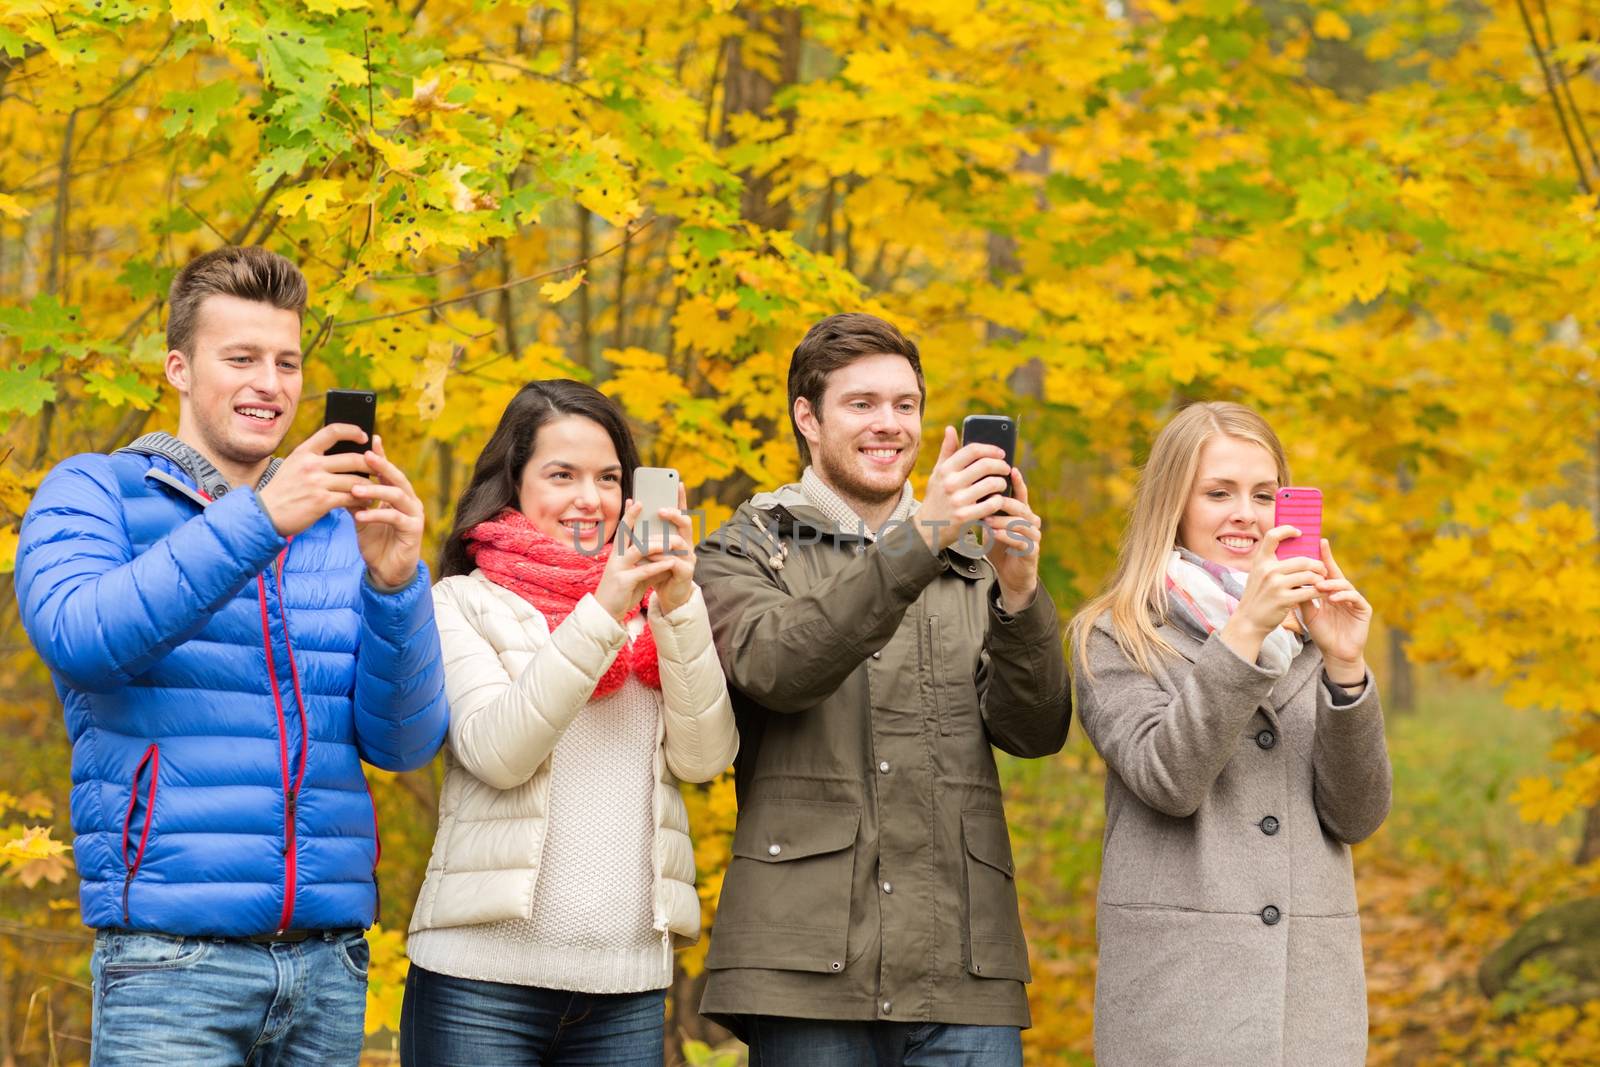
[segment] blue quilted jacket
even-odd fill
[[[56,467],[40,486],[22,526],[15,576],[25,629],[55,677],[73,747],[71,807],[83,919],[89,926],[242,937],[286,929],[368,927],[376,916],[377,826],[360,761],[400,771],[428,763],[444,739],[448,715],[426,567],[401,592],[382,593],[367,583],[352,519],[342,508],[288,541],[277,534],[252,491],[207,480],[211,493],[202,492],[192,468],[163,455],[124,452],[75,456]]]

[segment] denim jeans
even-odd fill
[[[663,1061],[665,989],[629,994],[588,994],[459,978],[431,972],[412,963],[408,973],[401,1022],[401,1067],[661,1067]]]
[[[1022,1060],[1020,1028],[1012,1026],[817,1020],[749,1015],[744,1019],[750,1067],[1020,1067]]]
[[[360,929],[316,934],[302,942],[261,944],[238,940],[99,930],[91,962],[93,989],[92,1065],[158,1065],[162,1067],[285,1067],[308,1064],[342,1067],[356,1064],[361,1052],[367,983],[368,947]]]

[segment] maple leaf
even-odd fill
[[[585,269],[580,269],[562,280],[542,283],[539,289],[540,295],[551,304],[558,304],[571,295],[584,283],[587,273]]]

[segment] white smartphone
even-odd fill
[[[669,545],[673,527],[658,517],[660,508],[678,508],[680,479],[679,473],[671,468],[639,467],[633,472],[632,497],[642,507],[637,528],[630,533],[624,526],[617,539],[618,551],[624,551],[629,544],[636,543],[646,552],[655,549],[663,549]]]

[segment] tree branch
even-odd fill
[[[629,238],[642,232],[654,223],[659,216],[654,216],[638,227],[626,229],[624,239],[582,260],[531,275],[516,278],[504,283],[472,291],[417,307],[344,321],[337,324],[336,329],[345,329],[355,326],[434,310],[473,299],[486,294],[493,293],[571,271],[603,257],[621,248]]]
[[[1532,47],[1545,79],[1552,103],[1556,110],[1559,126],[1572,158],[1580,186],[1587,195],[1594,195],[1584,164],[1573,137],[1552,70],[1537,35],[1526,0],[1516,0]]]

